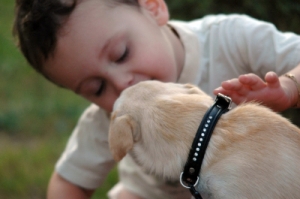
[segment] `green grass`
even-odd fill
[[[0,139],[0,193],[0,198],[10,199],[19,198],[26,199],[45,198],[47,185],[50,175],[53,171],[54,163],[59,155],[64,146],[67,137],[54,138],[54,137],[32,138],[21,139],[1,134]],[[107,190],[112,187],[116,180],[117,173],[115,168],[109,175],[103,186],[97,190],[93,198],[105,198]]]
[[[45,198],[46,189],[49,176],[53,169],[53,162],[55,162],[59,154],[58,150],[52,150],[56,148],[62,149],[65,139],[53,139],[55,138],[36,139],[32,138],[28,139],[20,139],[3,135],[2,134],[0,142],[1,146],[0,159],[1,159],[0,166],[0,198],[5,198],[9,199],[18,198]]]
[[[67,140],[81,113],[89,103],[77,96],[73,93],[57,87],[47,81],[33,70],[26,62],[14,44],[14,40],[11,33],[13,21],[14,5],[14,1],[10,0],[0,0],[0,177],[0,198],[11,199],[26,199],[45,198],[49,178],[54,168],[54,165],[64,148]],[[93,198],[106,198],[106,192],[117,181],[117,172],[115,168],[109,175],[103,186],[99,188]]]

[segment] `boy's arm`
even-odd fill
[[[51,178],[48,186],[47,199],[87,199],[91,197],[94,192],[94,190],[88,190],[75,185],[67,181],[63,178],[56,172],[54,171]]]
[[[254,74],[248,74],[242,75],[237,78],[229,80],[222,82],[221,87],[215,89],[213,94],[222,93],[231,97],[233,101],[237,104],[250,101],[256,101],[263,104],[267,106],[275,111],[282,111],[297,105],[299,100],[299,92],[297,88],[296,84],[292,79],[287,77],[284,75],[278,77],[276,73],[272,72],[268,72],[263,80]],[[299,85],[300,82],[300,64],[292,70],[287,73],[293,74]]]

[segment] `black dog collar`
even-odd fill
[[[222,94],[218,94],[215,100],[215,104],[206,112],[198,129],[195,137],[186,163],[183,171],[180,176],[180,181],[183,187],[189,188],[191,192],[196,199],[201,199],[200,194],[195,190],[195,186],[199,183],[199,175],[204,157],[205,153],[207,147],[213,131],[216,124],[218,120],[222,114],[227,112],[230,108],[231,103],[232,99]]]

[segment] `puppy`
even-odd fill
[[[204,157],[201,169],[199,182],[196,187],[203,198],[224,199],[281,199],[285,198],[292,199],[300,199],[300,130],[286,119],[267,108],[254,103],[245,103],[222,115],[215,127]],[[110,149],[116,161],[120,161],[127,153],[132,156],[137,163],[148,172],[173,180],[178,180],[185,164],[196,132],[205,113],[214,103],[213,99],[195,86],[188,84],[163,83],[156,81],[145,81],[128,88],[124,91],[114,105],[109,132],[109,141]]]

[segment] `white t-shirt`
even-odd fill
[[[217,15],[213,16],[208,16],[201,19],[189,22],[172,21],[169,23],[178,33],[185,49],[185,62],[178,83],[191,83],[197,85],[204,91],[210,95],[215,88],[219,87],[222,81],[238,77],[239,75],[252,72],[262,77],[269,71],[273,71],[280,75],[292,69],[300,63],[300,37],[292,33],[283,33],[278,31],[273,25],[241,15]],[[92,105],[84,112],[70,138],[66,148],[56,165],[56,170],[62,177],[75,184],[88,189],[94,189],[100,186],[107,174],[114,165],[113,159],[109,151],[108,142],[108,130],[109,120],[106,112],[102,110],[95,105]],[[136,165],[125,158],[124,163],[120,164],[120,169],[124,168],[124,173],[127,173],[126,165],[130,164],[129,169],[137,171],[139,169],[133,169]],[[161,182],[157,182],[162,189],[166,190],[165,184]],[[158,179],[154,178],[147,183],[155,184]],[[126,174],[121,176],[121,181],[123,177],[126,183]],[[155,196],[146,196],[149,198],[159,198]]]

